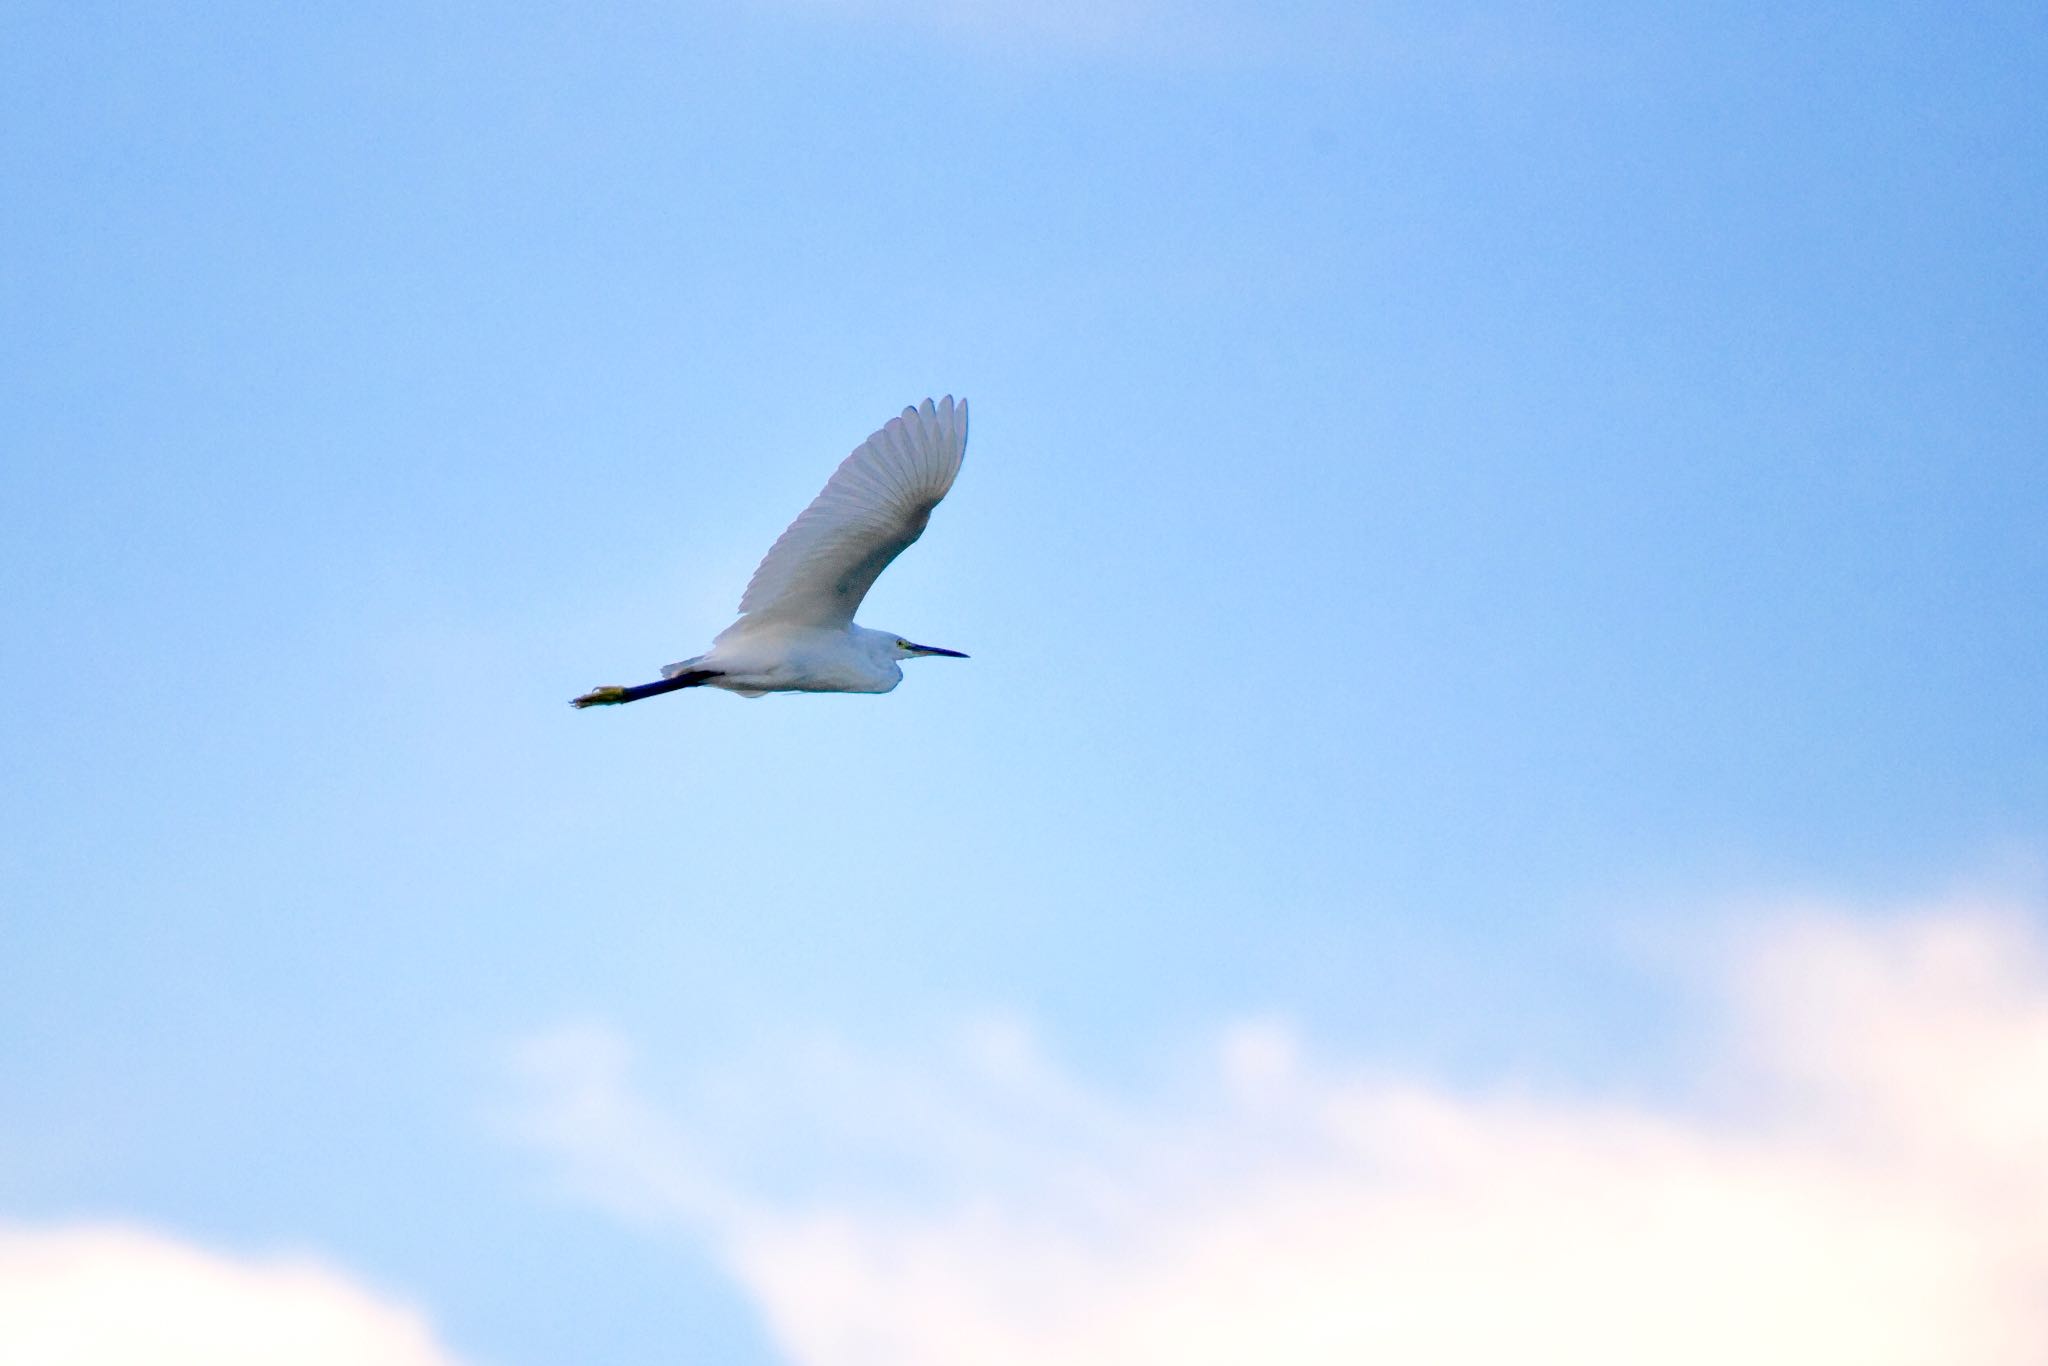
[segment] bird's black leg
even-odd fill
[[[720,670],[691,670],[663,680],[629,687],[612,686],[600,687],[572,700],[571,705],[580,709],[592,706],[621,704],[703,684],[713,678],[721,676]]]

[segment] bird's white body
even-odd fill
[[[925,651],[899,648],[901,637],[853,624],[840,629],[771,620],[754,623],[744,618],[719,636],[706,654],[667,666],[662,672],[665,679],[696,670],[715,670],[719,675],[704,684],[754,698],[776,691],[888,693],[902,680],[899,661]]]
[[[901,681],[900,660],[926,655],[964,656],[854,624],[853,614],[880,573],[919,536],[959,472],[967,436],[967,403],[948,398],[904,410],[846,458],[811,505],[791,524],[761,562],[740,602],[740,619],[715,638],[711,650],[663,669],[663,683],[597,689],[573,701],[578,707],[622,703],[684,687],[712,686],[753,698],[772,692],[887,693]]]

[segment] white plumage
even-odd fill
[[[623,703],[684,687],[715,686],[750,697],[775,691],[888,692],[901,680],[900,659],[929,655],[964,657],[956,651],[914,644],[898,635],[854,625],[854,612],[883,570],[919,537],[959,472],[967,437],[968,403],[948,398],[904,410],[853,451],[763,558],[741,599],[739,620],[717,636],[707,653],[667,666],[661,683],[596,689],[572,701],[578,707]]]
[[[881,571],[922,534],[932,511],[951,488],[961,466],[967,434],[967,404],[948,397],[936,404],[929,399],[888,422],[843,461],[819,494],[779,538],[757,568],[739,604],[742,615],[821,624],[846,626]]]

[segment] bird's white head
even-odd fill
[[[956,658],[968,658],[967,654],[955,650],[913,643],[901,637],[891,637],[893,658],[899,659],[933,656]]]
[[[866,643],[884,659],[895,660],[933,656],[956,658],[969,658],[964,652],[915,643],[902,636],[866,628],[856,628],[866,639]]]

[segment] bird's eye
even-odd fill
[[[909,645],[907,641],[900,639],[896,640],[896,647],[900,649],[908,649]]]

